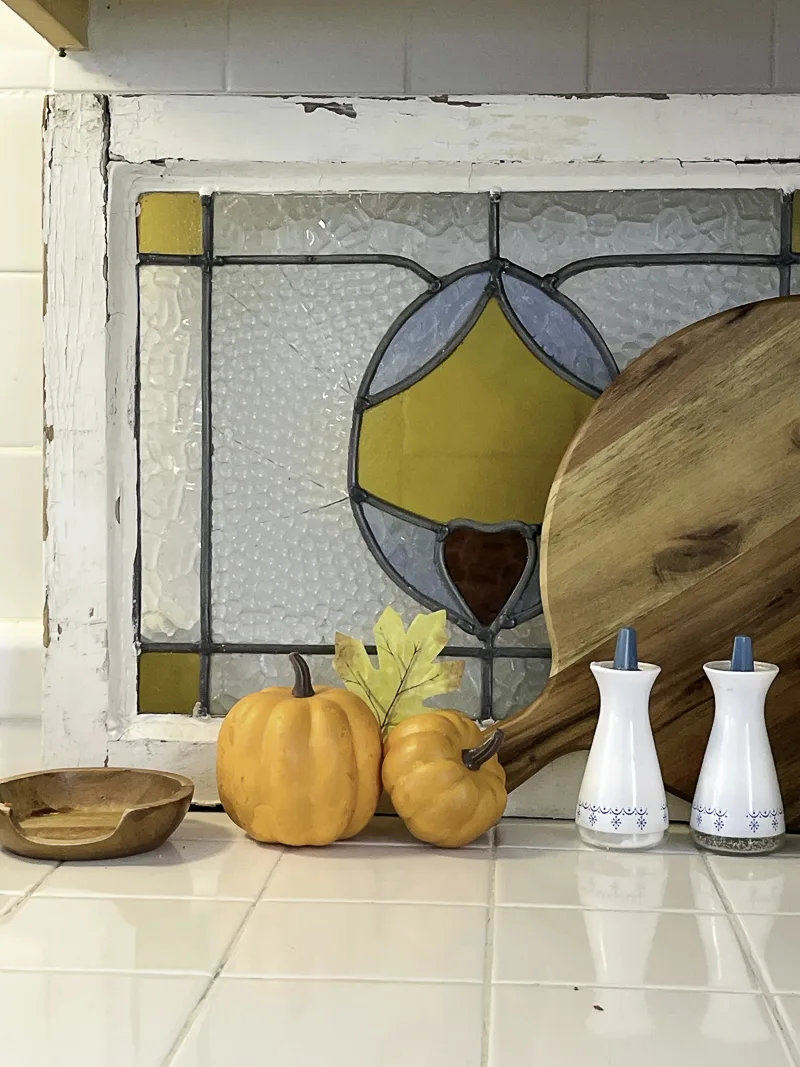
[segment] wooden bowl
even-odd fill
[[[164,843],[181,823],[189,808],[194,788],[190,779],[172,773],[118,768],[74,768],[43,771],[0,780],[0,845],[12,852],[31,858],[66,860],[97,860],[123,857],[149,851]]]

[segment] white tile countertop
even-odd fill
[[[581,845],[571,823],[509,819],[472,847],[451,853],[428,848],[410,839],[398,819],[379,816],[357,840],[323,849],[284,849],[250,842],[223,814],[191,814],[168,844],[146,856],[103,864],[43,864],[0,853],[0,1063],[8,1067],[226,1067],[502,1067],[707,1067],[786,1067],[800,1063],[800,836],[777,856],[721,858],[696,853],[683,826],[673,829],[663,849],[637,854],[601,853]]]

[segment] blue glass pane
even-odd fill
[[[383,554],[394,569],[410,586],[443,607],[463,617],[464,610],[442,580],[435,565],[435,551],[436,535],[434,531],[383,511],[367,503],[362,503],[361,507],[366,522]]]
[[[547,356],[581,381],[601,391],[611,382],[612,376],[594,340],[574,315],[566,308],[540,289],[518,278],[506,275],[503,279],[503,286],[509,303],[522,324],[537,344]]]
[[[390,388],[410,377],[442,350],[465,325],[478,304],[489,280],[487,271],[461,277],[430,298],[399,328],[386,349],[375,373],[369,391],[371,396]]]

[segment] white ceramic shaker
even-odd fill
[[[779,669],[775,664],[754,661],[751,638],[740,634],[735,638],[731,661],[707,662],[703,668],[713,688],[715,700],[714,720],[692,805],[690,828],[692,837],[697,844],[709,850],[724,853],[767,853],[777,850],[785,840],[784,811],[765,721],[765,696]]]
[[[668,816],[665,792],[649,718],[649,694],[660,669],[656,664],[638,663],[636,633],[631,627],[619,630],[614,661],[592,662],[590,666],[600,693],[599,718],[579,794],[576,818],[580,838],[599,848],[636,850],[654,847],[661,841],[668,826]]]

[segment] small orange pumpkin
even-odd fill
[[[396,811],[413,835],[423,841],[447,848],[454,848],[470,843],[499,821],[506,807],[505,773],[496,755],[505,737],[499,728],[486,736],[476,723],[457,711],[446,710],[411,716],[392,729],[385,742],[382,772],[383,783]]]
[[[241,699],[230,711],[221,725],[217,750],[217,782],[220,799],[228,815],[255,840],[292,845],[324,845],[338,839],[350,838],[362,830],[375,812],[380,793],[381,736],[377,720],[362,698],[346,690],[330,687],[313,688],[307,663],[296,653],[289,656],[295,672],[295,687],[272,687]]]

